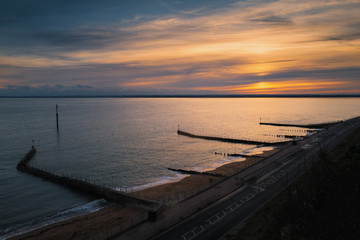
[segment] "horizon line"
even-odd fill
[[[132,95],[42,95],[38,95],[30,96],[32,95],[9,96],[0,96],[0,98],[343,98],[360,97],[360,94],[247,94],[187,94],[180,94],[176,95],[158,94],[160,95],[152,94],[143,94],[145,95],[137,94]]]

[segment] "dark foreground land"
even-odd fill
[[[320,161],[316,163],[297,181],[292,184],[278,196],[271,201],[251,218],[242,229],[237,232],[228,235],[223,239],[245,239],[249,240],[262,239],[348,239],[360,239],[360,128],[359,128],[339,144],[338,146],[328,153],[321,153],[320,157]]]

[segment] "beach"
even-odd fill
[[[96,212],[55,223],[49,225],[8,239],[100,239],[104,239],[114,235],[115,232],[124,231],[132,226],[147,220],[147,211],[117,204],[107,207]],[[177,182],[172,182],[148,188],[132,193],[137,196],[162,202],[169,208],[178,202],[186,200],[199,193],[206,191],[226,178],[224,177],[217,177],[205,175],[190,175]],[[280,150],[278,147],[270,150],[236,161],[223,165],[215,169],[208,171],[210,173],[230,176],[265,158],[274,154]]]

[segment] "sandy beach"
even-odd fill
[[[172,198],[176,200],[176,195],[181,201],[184,194],[188,197],[195,194],[196,192],[200,192],[222,180],[222,177],[217,177],[202,175],[191,175],[177,182],[169,183],[160,185],[145,189],[135,193],[134,194],[141,197],[154,200],[161,201],[165,198],[166,199]],[[274,149],[263,152],[259,154],[254,155],[251,157],[244,158],[239,161],[235,161],[221,166],[213,170],[207,171],[207,172],[221,175],[230,176],[234,174],[234,171],[238,172],[260,161],[264,158],[274,154],[280,150],[278,148],[274,148]]]
[[[104,239],[110,236],[114,233],[146,220],[147,218],[147,211],[124,206],[119,204],[115,204],[111,206],[90,214],[55,223],[33,231],[20,235],[14,237],[9,239]],[[190,175],[177,182],[173,182],[156,186],[132,193],[137,196],[162,202],[164,204],[169,207],[192,196],[209,188],[225,178],[205,175]],[[280,150],[279,147],[271,150],[237,161],[223,165],[215,169],[207,172],[230,176],[251,165],[256,163]]]
[[[114,204],[113,206],[107,207],[96,212],[52,224],[21,235],[16,236],[10,239],[74,239],[97,239],[106,238],[107,236],[114,227],[125,223],[129,219],[134,218],[139,215],[144,215],[144,211],[137,209],[123,206],[119,204]]]

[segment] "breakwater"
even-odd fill
[[[217,177],[227,177],[227,176],[220,174],[211,173],[207,172],[201,172],[190,170],[178,169],[168,168],[168,170],[182,173],[182,174],[199,175],[205,175]]]
[[[264,134],[264,136],[268,136],[280,138],[295,139],[296,139],[304,137],[305,136],[299,135],[292,135],[276,134],[277,135],[271,134]]]
[[[264,157],[256,155],[239,154],[237,153],[227,153],[215,152],[215,155],[221,155],[233,157],[238,157],[251,158],[249,157],[256,158],[264,158]]]
[[[17,169],[24,172],[40,177],[46,180],[52,181],[81,191],[98,197],[104,198],[109,201],[114,202],[120,203],[126,205],[143,209],[153,213],[161,210],[161,204],[157,202],[137,197],[121,192],[115,190],[111,188],[90,183],[90,182],[72,178],[66,176],[62,176],[52,173],[33,167],[27,165],[36,152],[36,148],[32,148],[22,159],[17,165]]]
[[[230,138],[215,137],[211,136],[207,136],[197,135],[186,132],[179,130],[176,132],[180,135],[181,135],[193,138],[197,138],[201,139],[219,141],[233,143],[247,144],[256,145],[264,145],[269,146],[280,145],[291,142],[293,141],[272,142],[266,142],[251,140],[234,139]]]
[[[311,128],[320,129],[329,127],[338,123],[340,123],[343,121],[338,121],[336,122],[321,123],[313,124],[296,124],[280,123],[262,122],[258,123],[261,125],[282,126],[285,127],[292,127],[307,128]]]
[[[249,157],[256,158],[264,158],[263,156],[251,155],[242,154],[232,153],[228,153],[227,156],[234,157],[238,157],[251,158]]]
[[[17,169],[19,170],[23,170],[27,165],[27,164],[32,158],[36,152],[36,150],[33,146],[25,155],[17,165]]]

